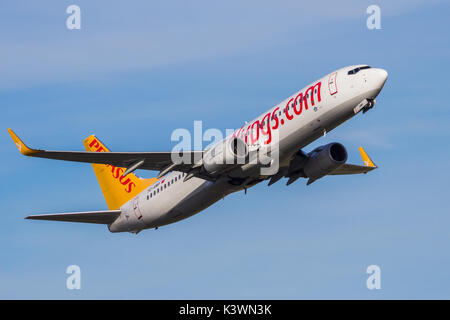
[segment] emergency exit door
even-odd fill
[[[335,72],[329,76],[328,82],[328,86],[330,94],[331,95],[333,95],[337,93],[337,91],[338,91],[336,82],[337,72]]]

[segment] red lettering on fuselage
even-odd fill
[[[270,122],[271,114],[270,112],[263,117],[261,127],[261,132],[263,136],[267,136],[268,137],[264,144],[270,144],[272,138],[271,135],[271,126]],[[264,126],[266,127],[266,130],[263,130]]]
[[[259,125],[259,120],[258,120],[254,122],[251,127],[251,143],[252,145],[256,143],[259,139],[259,129],[260,123]],[[254,137],[255,130],[256,131],[256,137],[256,138]],[[255,129],[254,131],[255,124],[256,126],[256,130]]]
[[[295,99],[294,102],[294,112],[296,115],[300,115],[302,113],[303,105],[303,93],[299,93]],[[298,109],[297,110],[297,105],[300,108]]]
[[[279,122],[278,115],[280,107],[276,107],[273,112],[265,115],[262,120],[256,120],[252,123],[242,127],[233,133],[233,137],[239,137],[243,139],[247,145],[254,145],[259,139],[261,131],[261,136],[267,136],[267,140],[263,143],[268,145],[272,140],[272,134],[271,130],[275,130],[285,123],[283,119]],[[314,96],[317,95],[317,102],[321,102],[321,80],[315,84],[310,86],[304,92],[300,92],[295,98],[291,98],[286,104],[283,110],[288,121],[292,120],[296,116],[301,115],[303,111],[308,110],[308,98],[312,107],[314,106],[316,101]],[[271,126],[271,120],[275,121],[275,125]],[[252,135],[250,141],[248,139],[248,134]],[[293,111],[293,114],[289,112],[292,107]],[[255,131],[256,126],[256,133]]]
[[[305,92],[305,96],[306,98],[304,99],[305,103],[305,110],[309,109],[308,108],[308,99],[309,95],[308,91],[310,91],[310,98],[311,106],[314,106],[315,102],[314,103],[314,98],[315,88],[318,87],[317,91],[318,97],[318,102],[322,101],[321,100],[321,95],[320,91],[321,87],[321,82],[318,82],[318,83],[314,85],[309,87]]]
[[[293,116],[289,114],[289,110],[291,101],[295,99],[293,98],[291,98],[288,102],[285,107],[285,113],[286,117],[288,120],[292,120],[293,118]]]

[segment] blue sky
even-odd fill
[[[366,29],[366,9],[373,1],[340,1],[318,1],[307,4],[296,1],[157,2],[137,1],[131,3],[103,1],[18,1],[0,3],[0,79],[2,179],[0,202],[3,226],[0,235],[0,298],[56,298],[61,299],[98,298],[176,299],[255,298],[365,298],[450,298],[450,219],[448,205],[450,114],[448,102],[450,42],[447,32],[450,4],[444,1],[380,1],[382,30]],[[307,187],[304,180],[286,187],[283,181],[268,188],[264,182],[244,193],[231,195],[198,215],[179,223],[136,234],[110,234],[104,226],[23,220],[28,214],[107,209],[90,165],[28,158],[19,155],[6,130],[11,126],[30,146],[51,149],[83,150],[82,140],[93,132],[114,151],[155,151],[172,149],[171,134],[175,128],[193,129],[193,120],[202,120],[204,128],[235,129],[312,81],[342,66],[361,63],[387,69],[390,76],[373,110],[342,125],[306,149],[332,141],[342,142],[348,149],[350,162],[361,163],[357,148],[362,144],[380,168],[369,175],[325,178]],[[65,24],[67,6],[74,3],[81,7],[81,30],[67,31]],[[79,264],[82,274],[82,290],[66,290],[67,265]],[[381,290],[366,289],[366,267],[373,264],[381,266]],[[137,171],[147,178],[157,173]]]

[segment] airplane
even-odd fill
[[[359,148],[364,165],[347,164],[347,149],[341,144],[336,142],[321,146],[307,153],[301,149],[359,113],[365,113],[372,108],[388,77],[387,71],[365,65],[354,65],[339,69],[310,84],[224,138],[210,147],[196,151],[142,152],[111,152],[96,136],[91,135],[84,140],[85,151],[49,151],[29,148],[11,129],[7,129],[21,154],[26,156],[80,162],[91,163],[101,188],[109,210],[97,211],[30,215],[26,219],[90,223],[106,225],[110,232],[130,232],[136,234],[145,229],[155,229],[185,219],[202,211],[231,193],[246,190],[263,181],[269,181],[268,186],[286,177],[288,185],[300,178],[308,179],[307,185],[328,175],[345,175],[367,173],[377,168],[363,148]],[[137,169],[160,171],[157,177],[148,179],[139,178],[133,172]],[[258,155],[264,152],[271,160],[264,163],[258,160]],[[275,155],[277,162],[276,170],[262,172],[274,163]]]

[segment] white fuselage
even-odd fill
[[[356,65],[340,69],[312,83],[248,123],[234,134],[245,140],[248,145],[253,145],[258,138],[269,145],[276,143],[279,150],[279,162],[280,168],[288,165],[293,155],[299,150],[352,117],[360,111],[355,109],[364,99],[373,100],[380,92],[387,78],[387,73],[384,69],[370,68]],[[143,229],[157,227],[178,221],[198,213],[229,194],[249,187],[267,178],[263,176],[257,177],[239,167],[213,182],[195,177],[184,181],[185,173],[173,171],[169,173],[121,207],[122,213],[116,221],[108,227],[112,233],[125,231],[137,232]],[[247,184],[237,185],[229,183],[230,176],[244,180],[251,177]],[[353,74],[347,73],[359,67],[363,67],[360,71]]]

